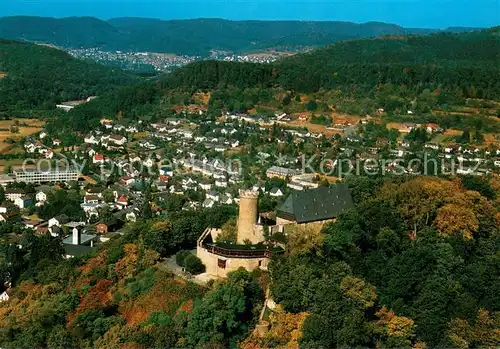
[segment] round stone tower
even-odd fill
[[[262,234],[256,234],[255,226],[257,222],[258,214],[258,192],[250,190],[240,190],[239,214],[237,230],[237,244],[244,244],[249,241],[253,244],[256,244],[262,241]]]

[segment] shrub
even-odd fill
[[[185,271],[195,275],[198,274],[205,272],[205,267],[202,262],[197,256],[190,254],[184,260]]]
[[[190,252],[185,250],[182,250],[177,253],[175,258],[176,260],[176,264],[181,267],[185,267],[185,258],[192,254]]]

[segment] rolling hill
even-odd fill
[[[0,72],[5,75],[0,81],[0,112],[11,111],[20,111],[32,109],[53,109],[56,103],[67,100],[79,99],[105,92],[126,84],[136,81],[136,77],[119,69],[113,69],[96,64],[75,59],[65,52],[50,47],[28,43],[18,42],[0,39]]]
[[[0,18],[0,38],[48,43],[68,48],[80,48],[99,47],[105,50],[164,52],[188,55],[209,56],[211,50],[246,52],[273,48],[283,50],[293,50],[298,48],[322,46],[341,40],[389,35],[423,34],[438,31],[429,29],[405,28],[391,24],[376,22],[365,23],[306,21],[233,21],[218,19],[167,20],[139,18],[117,18],[106,21],[90,17],[50,18],[17,16]],[[459,27],[452,31],[462,31]],[[464,28],[467,32],[471,28]]]
[[[500,99],[500,81],[491,77],[500,75],[498,63],[500,48],[499,27],[483,31],[457,34],[437,33],[429,35],[397,36],[345,41],[320,49],[286,58],[271,64],[259,64],[212,61],[199,61],[180,68],[158,79],[131,86],[105,95],[70,113],[80,126],[87,129],[89,120],[88,115],[100,116],[113,115],[120,111],[129,117],[143,116],[154,112],[155,108],[167,108],[166,98],[174,92],[192,93],[200,90],[220,92],[217,102],[213,92],[211,103],[214,115],[220,114],[220,107],[239,111],[257,105],[261,96],[270,96],[278,92],[311,94],[320,91],[337,91],[346,99],[353,101],[370,101],[369,105],[382,104],[388,111],[403,108],[427,91],[435,106],[450,104],[463,104],[466,98]],[[244,91],[253,89],[255,96]]]

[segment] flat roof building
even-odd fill
[[[77,181],[79,176],[79,172],[73,169],[48,170],[22,169],[13,169],[13,176],[16,182],[35,183],[53,183],[62,182]]]

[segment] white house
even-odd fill
[[[9,301],[10,298],[6,291],[4,291],[0,296],[0,302],[4,302]]]
[[[109,136],[109,142],[110,142],[114,144],[119,146],[123,146],[126,142],[127,144],[127,139],[124,137],[120,135],[113,135]]]
[[[91,136],[86,136],[84,139],[84,143],[91,144],[95,144],[95,145],[99,144],[100,141],[93,135],[89,135]]]
[[[154,161],[150,158],[146,159],[143,163],[143,165],[149,168],[153,166],[154,165]]]
[[[5,192],[5,197],[9,200],[14,201],[19,198],[23,197],[25,195],[25,191],[21,189],[17,188],[10,188],[12,189],[7,189]]]
[[[62,215],[49,219],[48,223],[48,227],[50,228],[54,226],[61,227],[61,226],[69,221],[69,218],[65,215]]]
[[[209,191],[211,189],[212,185],[211,183],[207,182],[203,182],[199,184],[200,188],[206,191]]]
[[[216,179],[215,184],[215,186],[219,187],[223,187],[224,188],[228,186],[228,182],[224,179]]]
[[[13,203],[21,209],[22,209],[26,208],[32,205],[32,199],[26,196],[21,196],[23,197],[17,198],[13,201],[15,202]]]
[[[137,133],[138,131],[137,127],[133,126],[128,126],[126,129],[127,132],[132,133]]]
[[[37,192],[35,197],[37,202],[45,202],[47,199],[47,193],[43,192],[45,191],[40,191],[38,192]]]

